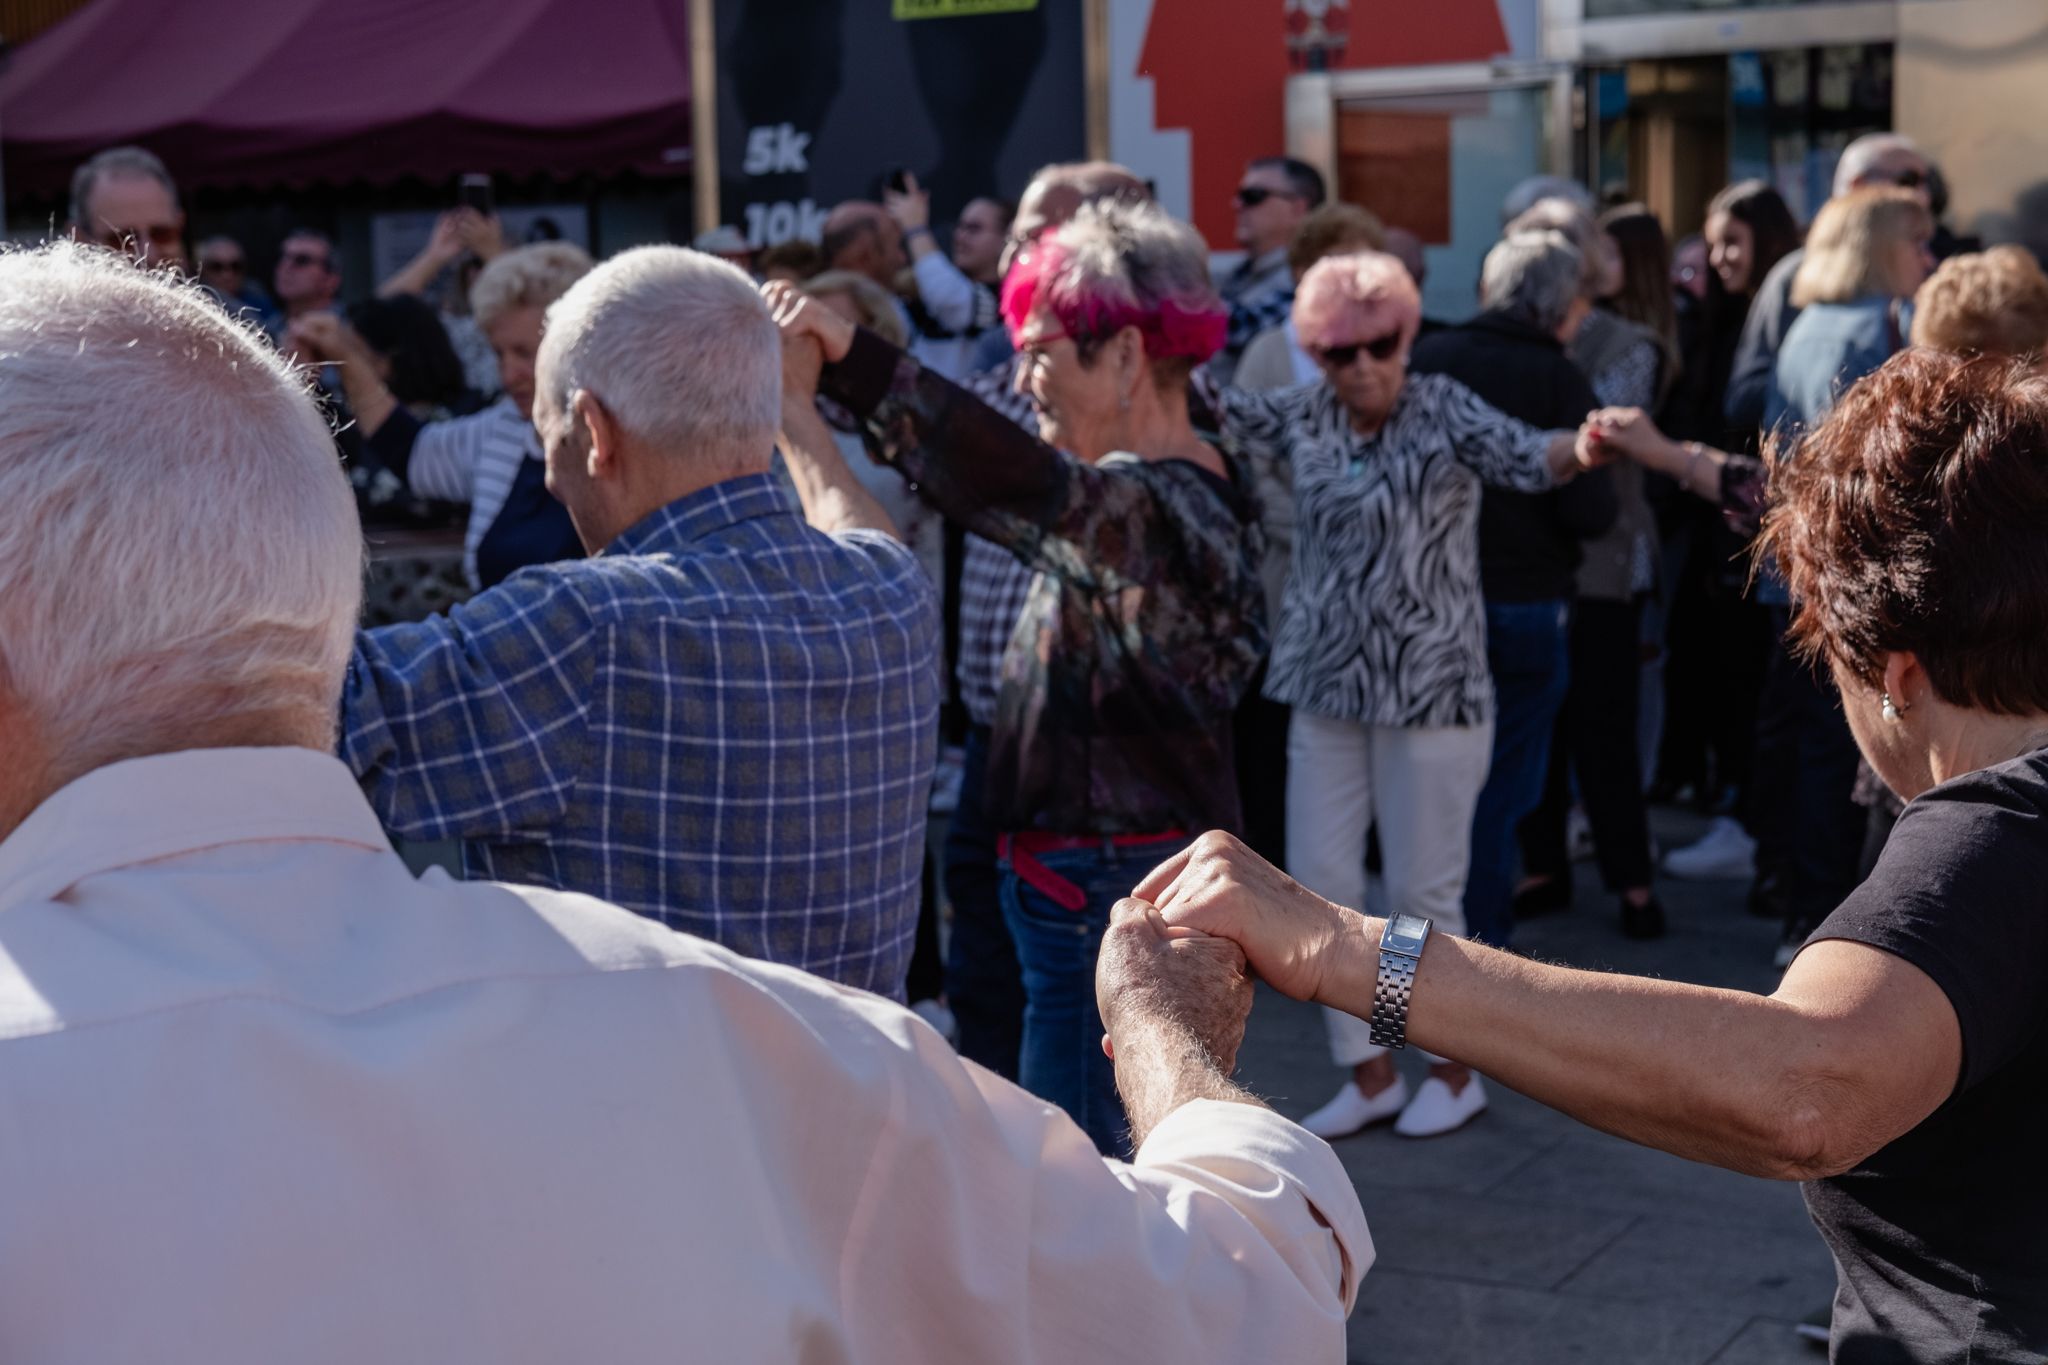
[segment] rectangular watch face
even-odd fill
[[[1389,918],[1383,933],[1381,947],[1385,950],[1412,955],[1419,954],[1431,922],[1423,917],[1405,913],[1397,913]]]

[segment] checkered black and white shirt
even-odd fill
[[[1008,549],[969,532],[965,539],[959,594],[960,636],[955,672],[963,705],[975,725],[993,725],[1003,656],[1010,643],[1036,571]],[[1030,400],[1016,391],[1015,376],[1019,361],[1014,357],[1000,365],[972,374],[962,381],[962,387],[1030,433],[1038,434],[1037,416]]]
[[[810,528],[771,475],[745,475],[683,498],[638,523],[598,557],[526,569],[444,617],[362,633],[348,673],[341,750],[387,827],[408,839],[461,839],[469,876],[589,893],[750,955],[900,998],[916,925],[939,697],[938,620],[934,588],[904,545],[872,531],[824,535]]]

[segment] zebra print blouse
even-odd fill
[[[1333,391],[1323,383],[1270,392],[1219,389],[1214,406],[1226,441],[1247,460],[1289,463],[1296,504],[1295,544],[1266,682],[1266,696],[1321,715],[1368,725],[1403,727],[1474,726],[1492,719],[1493,703],[1478,564],[1477,521],[1483,483],[1531,493],[1553,486],[1546,453],[1550,434],[1509,418],[1446,376],[1411,376],[1378,434],[1360,436]]]

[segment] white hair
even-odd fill
[[[1562,232],[1551,230],[1529,230],[1510,234],[1492,248],[1483,261],[1481,294],[1484,307],[1515,317],[1549,334],[1560,329],[1580,293],[1583,270],[1582,254]]]
[[[1896,152],[1906,152],[1921,156],[1918,146],[1909,136],[1891,132],[1880,132],[1865,135],[1854,140],[1845,147],[1837,163],[1831,191],[1835,197],[1845,196],[1857,187],[1857,182],[1871,172],[1879,162]]]
[[[330,433],[300,374],[195,288],[134,268],[116,254],[60,241],[34,250],[0,250],[0,688],[22,703],[56,763],[74,774],[125,757],[227,740],[240,718],[290,719],[297,734],[331,735],[361,597],[361,530]]]
[[[577,391],[590,393],[626,431],[666,453],[720,458],[767,453],[781,421],[781,348],[777,329],[754,283],[742,270],[713,256],[676,246],[649,246],[626,251],[596,267],[550,307],[536,366],[537,392],[567,414]]]

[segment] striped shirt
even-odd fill
[[[893,538],[862,530],[827,536],[809,528],[771,474],[736,477],[680,499],[639,522],[597,557],[528,568],[440,618],[360,634],[344,697],[341,752],[388,828],[407,839],[462,839],[468,876],[592,894],[745,954],[901,998],[917,919],[940,681],[936,592],[908,550]]]
[[[523,460],[543,458],[542,444],[530,420],[521,416],[509,396],[468,417],[422,425],[414,441],[406,474],[407,485],[419,496],[469,504],[471,511],[464,539],[464,573],[473,591],[481,586],[477,563],[477,550],[504,505]]]

